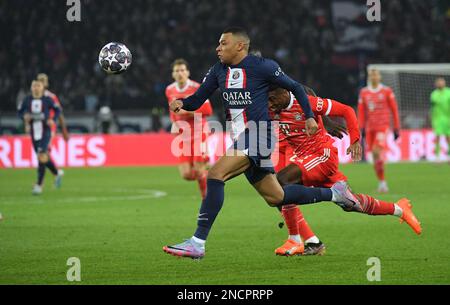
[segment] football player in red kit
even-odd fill
[[[279,135],[283,145],[292,147],[293,155],[288,159],[291,163],[276,175],[281,185],[296,183],[300,183],[306,186],[323,187],[328,187],[340,181],[346,182],[347,178],[338,168],[339,162],[337,148],[333,146],[334,140],[326,133],[323,123],[322,116],[336,116],[343,117],[346,122],[351,144],[346,153],[351,155],[353,160],[357,161],[361,159],[362,148],[359,142],[360,136],[356,114],[352,108],[333,100],[321,98],[316,96],[308,95],[310,103],[319,127],[318,133],[308,137],[304,131],[304,115],[301,108],[292,95],[286,90],[279,87],[269,92],[269,105],[273,119],[279,121]],[[276,254],[288,256],[302,254],[323,254],[324,246],[315,235],[305,220],[296,205],[285,205],[282,209],[282,213],[289,231],[289,238],[284,245],[275,250]],[[340,206],[346,211],[352,211],[372,215],[394,215],[400,217],[402,221],[406,221],[417,234],[421,234],[421,226],[411,209],[411,205],[407,199],[400,199],[397,203],[385,202],[364,194],[356,194],[359,203],[352,207],[346,206]],[[305,245],[301,242],[301,236]]]
[[[206,118],[212,114],[212,108],[208,99],[200,108],[195,111],[180,110],[177,114],[170,112],[170,116],[172,123],[172,132],[182,138],[181,145],[181,154],[179,157],[179,168],[180,174],[185,180],[192,181],[197,181],[203,199],[206,194],[207,163],[209,159],[207,153],[207,140],[209,129]],[[183,59],[176,59],[172,65],[172,76],[175,81],[166,88],[165,93],[169,104],[175,100],[189,97],[196,92],[200,84],[190,79],[189,80],[190,73],[187,61]],[[189,131],[185,130],[187,127]]]
[[[381,83],[381,75],[378,69],[370,69],[368,72],[368,86],[361,89],[358,102],[358,118],[363,136],[365,133],[366,145],[368,149],[372,154],[376,174],[379,181],[378,192],[388,192],[388,186],[385,179],[384,166],[384,152],[386,148],[386,144],[388,132],[391,126],[391,114],[393,118],[394,127],[393,132],[396,141],[400,134],[400,122],[397,104],[394,93],[390,87],[386,86]]]

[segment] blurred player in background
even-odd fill
[[[446,86],[446,82],[444,78],[440,77],[435,80],[435,90],[431,94],[430,98],[431,104],[431,113],[432,127],[436,136],[436,156],[439,157],[441,147],[440,146],[440,137],[445,135],[448,147],[450,144],[450,88]],[[450,159],[450,146],[447,151],[447,154]]]
[[[52,136],[52,129],[61,112],[60,108],[52,101],[50,97],[44,95],[44,86],[41,81],[33,80],[31,87],[31,95],[26,97],[19,108],[19,117],[23,119],[26,133],[30,133],[32,140],[33,147],[37,155],[38,161],[38,172],[37,183],[33,186],[32,195],[38,195],[42,193],[42,188],[46,167],[50,170],[55,177],[55,186],[58,187],[61,185],[62,172],[58,170],[49,156],[49,147]]]
[[[391,114],[394,122],[394,139],[397,140],[400,134],[400,122],[397,104],[394,93],[390,87],[386,86],[381,83],[381,75],[378,69],[370,69],[368,72],[368,83],[367,87],[362,88],[359,94],[358,105],[358,118],[360,125],[361,133],[365,138],[366,146],[372,154],[375,172],[379,181],[378,192],[388,192],[388,186],[385,177],[384,153],[387,145],[387,138],[388,132],[391,126]]]
[[[182,154],[179,158],[179,171],[182,178],[189,181],[197,181],[203,199],[206,195],[207,163],[209,159],[207,152],[207,138],[209,133],[209,129],[206,117],[212,115],[212,107],[210,101],[207,100],[199,109],[192,111],[181,110],[177,113],[170,112],[170,117],[172,121],[172,128],[171,132],[182,137],[182,144],[184,148],[189,147],[187,155],[184,150]],[[169,104],[174,100],[186,98],[190,96],[196,92],[200,84],[190,79],[190,73],[187,61],[183,59],[176,59],[172,65],[172,76],[175,81],[166,88],[165,93]],[[183,131],[183,125],[191,129],[188,131]],[[194,129],[194,125],[199,126]]]
[[[341,117],[345,119],[350,139],[350,145],[346,152],[357,162],[361,159],[362,149],[360,143],[360,136],[356,114],[352,108],[337,101],[318,97],[310,89],[306,89],[310,103],[319,127],[318,132],[309,137],[304,133],[305,118],[302,108],[290,92],[280,87],[269,92],[269,104],[272,118],[279,121],[279,138],[291,148],[292,154],[289,165],[276,174],[281,185],[300,183],[306,186],[319,187],[329,187],[339,182],[347,183],[347,178],[339,169],[338,149],[333,145],[334,141],[326,132],[323,122],[323,116],[330,116]],[[281,210],[289,231],[289,238],[283,245],[275,250],[276,255],[288,256],[302,254],[304,246],[306,255],[323,254],[325,247],[313,232],[307,223],[298,207],[294,204],[283,206]],[[412,212],[409,200],[404,198],[395,203],[385,202],[364,194],[356,194],[357,204],[351,206],[339,204],[347,212],[357,212],[372,215],[392,215],[400,217],[402,221],[406,221],[417,234],[421,233],[420,224]]]
[[[45,88],[44,95],[51,98],[52,101],[60,108],[61,112],[58,121],[61,128],[62,135],[65,141],[68,141],[69,137],[69,135],[63,112],[62,104],[56,94],[48,90],[49,86],[49,80],[47,74],[43,73],[41,73],[37,75],[37,80],[42,82]],[[52,128],[52,140],[56,134],[57,130],[57,125],[55,124]],[[53,114],[55,113],[51,112],[51,116],[55,115]]]

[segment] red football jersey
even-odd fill
[[[271,112],[271,117],[275,120],[279,120],[279,142],[286,141],[296,150],[294,152],[298,157],[314,153],[330,146],[334,143],[332,137],[328,135],[324,127],[321,115],[338,116],[344,117],[346,121],[351,143],[354,143],[360,139],[357,120],[354,110],[350,107],[334,100],[311,96],[308,97],[318,125],[318,130],[313,136],[308,136],[305,131],[305,116],[300,106],[291,93],[291,101],[289,106],[278,114]]]
[[[400,129],[400,123],[397,104],[394,93],[390,87],[381,84],[376,88],[365,87],[360,90],[358,105],[358,119],[360,124],[360,128],[365,128],[369,131],[374,130],[385,130],[391,127],[391,113],[394,120],[394,129]]]
[[[52,92],[48,90],[45,90],[44,95],[50,97],[52,99],[55,104],[61,107],[62,107],[62,106],[58,97]]]
[[[190,96],[195,93],[200,86],[200,84],[192,80],[188,80],[184,88],[179,88],[177,83],[175,82],[166,87],[165,93],[169,104],[174,100],[186,98]],[[203,122],[206,122],[206,116],[210,116],[212,113],[212,108],[209,100],[206,100],[204,104],[200,108],[195,111],[196,113],[200,113],[204,116],[202,118]],[[193,123],[194,119],[192,115],[182,114],[176,114],[170,111],[170,117],[173,123],[179,120],[190,122],[188,123]]]

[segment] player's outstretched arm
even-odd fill
[[[334,137],[341,139],[344,137],[344,133],[348,135],[348,132],[346,126],[340,124],[334,121],[326,116],[322,116],[322,120],[325,128],[328,133]]]
[[[310,105],[308,98],[304,89],[302,85],[289,77],[282,70],[278,64],[274,61],[270,60],[266,60],[264,67],[265,71],[268,75],[269,81],[279,86],[292,92],[299,103],[306,117],[305,126],[306,131],[307,135],[311,135],[317,132],[318,128],[316,121],[314,119],[314,114]]]
[[[69,137],[69,134],[66,123],[65,118],[62,111],[59,117],[59,123],[61,127],[63,137],[65,141],[68,141]]]
[[[358,98],[357,114],[358,124],[359,122],[359,127],[361,130],[361,134],[364,138],[365,134],[365,123],[366,117],[365,110],[365,106],[362,98],[361,91],[360,92]]]
[[[54,110],[54,115],[53,120],[55,121],[59,120],[59,118],[62,112],[61,109],[62,108],[58,105],[57,105],[50,101],[49,103],[49,107]]]
[[[346,122],[347,127],[349,131],[350,141],[351,145],[347,148],[346,153],[351,155],[352,161],[360,161],[362,158],[362,147],[360,143],[360,133],[359,133],[357,117],[355,111],[349,106],[333,100],[327,99],[329,103],[327,109],[328,115],[333,116],[339,116],[344,118]]]
[[[400,120],[399,116],[398,105],[394,94],[392,90],[390,90],[388,98],[389,104],[390,109],[393,116],[394,122],[394,136],[395,140],[397,140],[399,136],[400,126]]]
[[[185,99],[181,99],[182,103],[181,108],[188,111],[194,111],[201,107],[206,100],[211,96],[218,87],[218,82],[217,77],[215,71],[215,66],[213,66],[208,72],[205,77],[203,82],[194,94]]]
[[[29,103],[26,98],[21,104],[19,107],[18,111],[18,115],[20,119],[24,121],[24,129],[25,133],[29,133],[31,128],[30,126],[31,118],[30,113],[27,112],[27,106]]]

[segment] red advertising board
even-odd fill
[[[166,133],[145,133],[147,134],[87,135],[73,135],[67,143],[60,137],[56,137],[51,146],[51,155],[56,164],[63,167],[89,167],[112,166],[148,166],[177,165],[177,159],[172,153],[171,147],[173,135]],[[388,148],[386,156],[388,162],[429,160],[433,161],[437,158],[434,154],[435,136],[431,130],[403,130],[400,138],[396,143],[390,134],[388,138]],[[36,157],[32,148],[30,136],[1,136],[0,141],[0,168],[28,168],[37,166]],[[223,133],[211,135],[208,141],[208,145],[211,162],[215,161],[223,152],[225,147],[231,144],[230,139]],[[336,140],[335,145],[339,148],[340,159],[342,163],[350,162],[350,158],[344,153],[349,141],[347,137],[342,140]],[[441,158],[444,158],[448,148],[444,138],[440,139],[444,148],[441,152]]]

